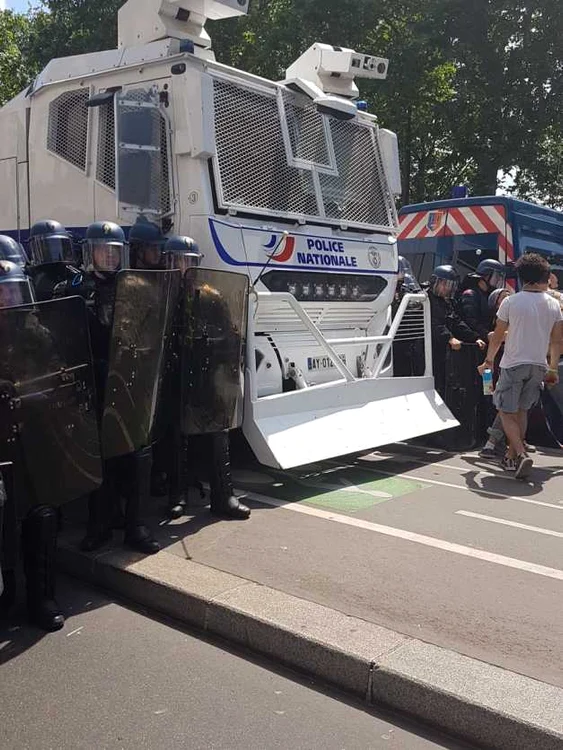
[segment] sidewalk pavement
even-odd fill
[[[501,750],[563,749],[563,688],[420,639],[337,609],[189,558],[183,526],[169,525],[164,528],[177,549],[169,547],[149,558],[121,549],[117,545],[89,556],[78,551],[79,527],[65,529],[60,542],[60,566],[69,573],[97,584],[131,600],[195,628],[226,639],[363,698],[369,704],[382,705],[407,714],[472,743]],[[221,545],[221,535],[241,526],[236,522],[222,522],[213,525],[214,537],[206,543]],[[278,507],[274,512],[291,516],[292,523],[303,517]],[[333,490],[327,489],[331,503],[338,502]],[[314,519],[319,525],[328,521]],[[311,507],[309,497],[304,507]]]

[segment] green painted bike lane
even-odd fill
[[[235,483],[238,489],[261,494],[282,501],[301,503],[349,514],[368,510],[376,505],[429,488],[429,484],[411,478],[379,476],[372,470],[367,471],[355,466],[335,466],[331,463],[326,462],[284,471],[266,468],[239,470],[234,472]]]

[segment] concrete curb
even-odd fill
[[[70,574],[101,585],[139,604],[212,634],[217,635],[330,683],[371,703],[399,710],[470,742],[501,750],[563,749],[563,690],[558,688],[421,641],[253,582],[164,552],[146,558],[120,549],[90,555],[79,552],[73,535],[65,535],[59,547],[59,566]]]

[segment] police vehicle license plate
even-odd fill
[[[320,356],[316,357],[307,357],[307,366],[309,371],[319,370],[326,369],[333,369],[335,366],[330,357],[326,356]],[[346,359],[345,355],[341,354],[339,356],[343,363],[346,364]]]

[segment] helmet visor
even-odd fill
[[[27,304],[33,302],[33,297],[31,291],[31,286],[29,280],[18,279],[16,280],[8,280],[0,283],[0,308],[10,307]]]
[[[179,269],[183,274],[190,268],[199,267],[201,260],[201,256],[197,253],[192,253],[188,252],[186,253],[166,253],[166,268],[169,270],[174,270]]]
[[[408,273],[408,271],[405,275],[403,282],[403,287],[409,292],[416,293],[421,291],[422,289],[418,281],[413,273]]]
[[[458,281],[453,279],[444,279],[438,278],[434,280],[432,290],[435,295],[444,298],[450,298],[454,296],[458,287]]]
[[[101,240],[92,240],[88,242],[89,263],[94,269],[103,273],[114,273],[125,267],[125,249],[123,243],[117,242],[108,242]]]
[[[163,269],[165,264],[162,247],[162,243],[144,243],[136,246],[135,248],[131,247],[132,260],[134,257],[136,267],[142,269]]]
[[[61,262],[66,263],[74,262],[73,244],[70,236],[60,235],[54,235],[52,236],[42,236],[32,237],[30,241],[30,249],[33,263],[37,265]]]
[[[489,277],[488,282],[490,287],[496,289],[502,288],[505,283],[505,274],[498,271],[493,271]]]
[[[4,248],[0,245],[0,260],[12,262],[20,266],[25,266],[28,261],[27,256],[21,244],[19,243],[14,243],[8,250],[8,247]]]

